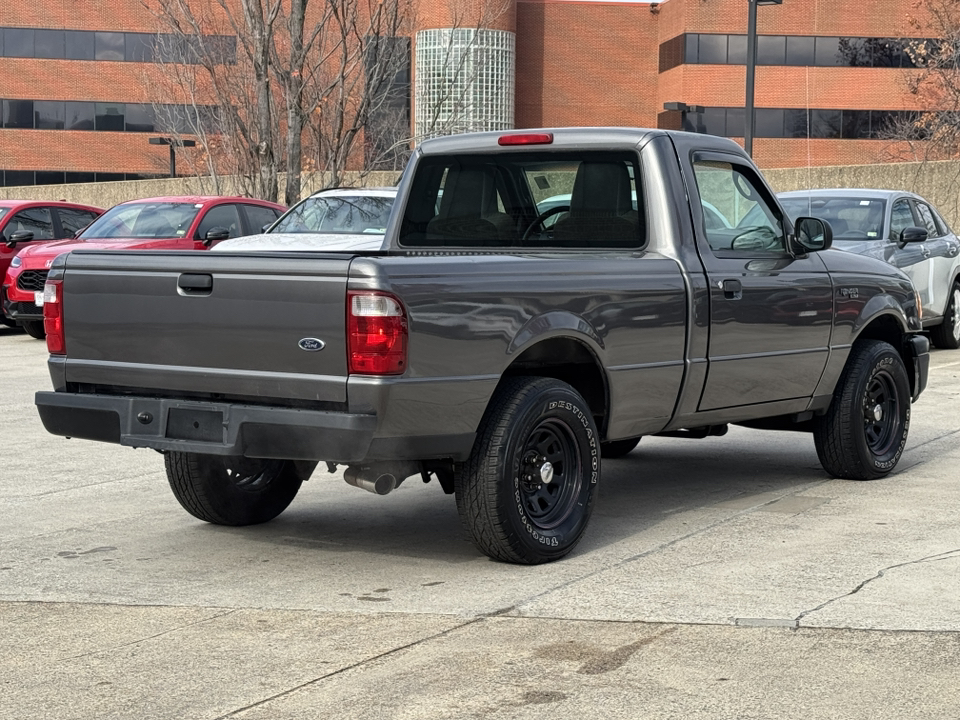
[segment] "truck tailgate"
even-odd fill
[[[148,252],[75,252],[67,258],[62,290],[66,349],[66,382],[237,397],[256,397],[340,403],[346,400],[345,298],[350,254],[297,256],[238,255],[156,251]]]

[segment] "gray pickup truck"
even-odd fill
[[[869,480],[894,469],[906,444],[911,403],[925,387],[929,360],[918,297],[905,274],[880,261],[830,249],[830,225],[811,217],[789,221],[756,167],[734,142],[709,136],[645,129],[593,128],[474,134],[431,140],[418,147],[402,179],[382,250],[373,252],[224,253],[76,251],[55,261],[46,284],[45,317],[54,392],[38,392],[35,403],[50,433],[162,451],[171,488],[187,512],[208,522],[237,526],[268,521],[283,511],[320,462],[343,465],[346,482],[382,495],[414,475],[454,493],[461,518],[479,550],[497,560],[533,564],[563,558],[580,540],[594,504],[603,459],[627,454],[642,435],[700,438],[725,434],[728,424],[811,432],[823,467],[834,477]]]

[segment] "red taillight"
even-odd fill
[[[499,145],[503,146],[518,145],[551,144],[554,137],[552,133],[529,133],[525,134],[519,134],[503,135],[498,140]]]
[[[348,369],[351,374],[386,375],[403,374],[407,365],[407,319],[404,307],[398,298],[387,293],[356,291],[348,292],[347,301]]]
[[[48,353],[61,355],[65,354],[65,343],[63,326],[62,280],[48,280],[44,286],[43,301],[44,328],[46,335]]]

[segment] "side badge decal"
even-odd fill
[[[303,350],[310,352],[316,352],[324,349],[325,345],[324,341],[316,338],[304,338],[299,341],[298,346]]]

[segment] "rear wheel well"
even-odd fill
[[[584,343],[569,337],[545,339],[522,352],[503,373],[503,378],[519,376],[535,376],[555,378],[568,384],[578,391],[587,403],[601,436],[605,436],[605,424],[608,414],[608,394],[606,378],[598,359]]]

